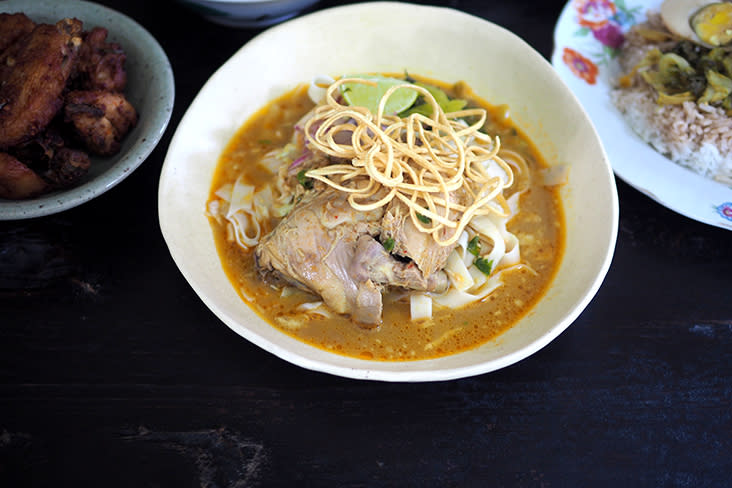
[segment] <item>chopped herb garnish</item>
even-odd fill
[[[427,117],[429,117],[432,113],[432,106],[424,102],[424,100],[422,97],[418,97],[417,102],[410,108],[400,113],[399,116],[401,118],[405,118],[415,113],[418,113]]]
[[[447,113],[456,112],[462,110],[467,105],[467,101],[462,99],[452,99],[443,106],[441,106],[446,114]]]
[[[441,89],[435,86],[423,83],[417,82],[415,84],[428,90],[438,104],[445,113],[455,112],[461,110],[467,105],[467,101],[462,99],[450,99],[448,95]],[[425,116],[432,116],[432,105],[425,102],[424,98],[420,96],[410,108],[400,113],[399,116],[404,118],[414,113],[418,113]]]
[[[478,270],[482,272],[486,275],[490,275],[492,270],[493,262],[481,257],[475,258],[474,264]]]
[[[468,243],[467,249],[469,253],[473,254],[475,256],[479,256],[480,254],[481,248],[481,244],[480,240],[478,236],[474,236]]]
[[[429,224],[432,222],[430,218],[419,213],[416,214],[418,220],[425,224]]]
[[[392,238],[388,238],[386,239],[385,239],[383,243],[382,242],[384,248],[387,252],[391,252],[394,249],[395,245],[395,240]]]
[[[306,176],[306,170],[302,169],[304,170],[300,170],[297,174],[297,179],[300,184],[307,190],[309,190],[313,188],[313,180]]]
[[[404,73],[404,80],[409,83],[415,83],[416,81],[416,79],[410,76],[407,70],[405,70]]]

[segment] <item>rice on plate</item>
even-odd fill
[[[723,11],[721,16],[708,15],[709,0],[569,0],[559,16],[554,32],[554,46],[551,58],[553,67],[579,100],[592,119],[608,152],[615,175],[653,200],[680,214],[703,223],[732,230],[732,164],[730,160],[732,69],[730,38],[732,29],[726,26],[732,17],[732,2],[715,3]],[[658,25],[661,11],[668,10],[669,3],[677,12],[671,36],[667,27]],[[682,47],[674,44],[681,39],[686,39]],[[710,84],[706,71],[713,71]],[[706,40],[699,41],[697,30]],[[714,47],[720,40],[727,45]],[[694,15],[701,10],[706,14],[701,16]]]
[[[708,75],[698,72],[706,68],[703,54],[707,54],[713,50],[681,38],[668,29],[659,12],[650,12],[646,22],[634,25],[626,34],[618,59],[623,75],[618,80],[618,85],[610,93],[611,99],[630,125],[644,140],[673,161],[707,177],[728,185],[732,184],[732,109],[722,106],[731,100],[732,82],[726,83],[731,75],[724,67],[732,69],[732,50],[717,48],[727,63],[720,62],[723,73],[719,73],[723,84],[714,95],[723,99],[713,102],[704,100],[703,95],[712,84],[703,82]],[[695,56],[701,69],[695,70],[687,58]],[[663,74],[675,73],[675,79],[661,80]],[[691,89],[699,91],[699,98],[695,97]],[[667,67],[665,73],[659,69],[659,65]]]

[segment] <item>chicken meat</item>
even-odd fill
[[[396,198],[390,202],[385,211],[382,225],[381,240],[394,239],[394,254],[412,259],[425,276],[429,276],[439,270],[443,269],[454,246],[443,246],[437,243],[431,234],[420,231],[412,220],[407,206]],[[454,230],[443,228],[440,232],[440,236],[444,239]]]
[[[116,153],[120,150],[121,142],[128,132],[136,125],[138,116],[136,110],[123,94],[109,91],[94,90],[90,91],[72,91],[67,94],[64,109],[64,120],[72,127],[76,137],[81,141],[91,154],[102,156],[108,156]]]
[[[107,41],[108,31],[102,27],[95,27],[83,35],[83,43],[80,47],[76,78],[73,83],[77,89],[110,91],[120,93],[124,91],[127,81],[127,73],[125,68],[126,54],[119,44]]]
[[[63,93],[76,64],[81,39],[82,23],[75,19],[64,19],[54,24],[39,24],[29,33],[16,40],[0,53],[0,151],[30,139],[42,131],[51,121],[63,105]]]
[[[427,277],[411,262],[399,260],[387,252],[376,238],[380,233],[384,210],[380,208],[366,212],[356,211],[350,205],[345,194],[332,189],[327,189],[321,192],[307,195],[255,248],[255,257],[260,274],[267,280],[283,281],[321,296],[326,305],[337,313],[350,315],[354,321],[365,326],[374,326],[380,324],[383,306],[382,291],[387,287],[399,287],[417,290],[443,292],[448,286],[447,276],[440,270]]]
[[[106,157],[119,153],[122,140],[137,123],[139,114],[125,96],[127,74],[125,69],[126,55],[119,44],[107,40],[107,28],[96,27],[84,32],[82,21],[68,17],[53,24],[37,24],[23,13],[7,14],[3,12],[0,16],[0,150],[3,154],[0,160],[0,197],[14,199],[32,198],[46,192],[70,187],[79,182],[87,173],[91,165],[90,155]]]
[[[49,188],[49,184],[35,172],[12,155],[4,152],[0,152],[0,198],[12,199],[29,198],[41,194]]]
[[[17,40],[31,32],[34,28],[36,24],[28,17],[22,13],[0,13],[0,53]]]

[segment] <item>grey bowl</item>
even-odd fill
[[[251,28],[269,26],[291,18],[301,11],[317,2],[317,0],[178,0],[181,4],[198,13],[208,20],[217,24],[229,27],[247,27]]]
[[[0,12],[23,12],[36,22],[54,23],[64,17],[75,17],[83,21],[85,31],[99,25],[109,30],[108,39],[121,45],[127,54],[128,83],[125,95],[138,111],[139,121],[136,127],[127,135],[118,154],[108,158],[92,158],[92,167],[81,183],[70,189],[48,193],[33,199],[15,201],[0,199],[0,220],[12,220],[44,216],[72,208],[88,201],[117,185],[142,164],[158,143],[166,128],[172,114],[174,99],[174,80],[171,65],[164,51],[150,33],[132,19],[111,9],[91,2],[72,0],[5,0],[0,3]]]

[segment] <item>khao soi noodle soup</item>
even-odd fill
[[[207,208],[222,266],[240,296],[272,326],[307,343],[344,355],[377,360],[412,360],[438,357],[479,346],[509,328],[530,310],[546,291],[560,263],[565,230],[558,188],[568,177],[560,165],[549,168],[533,144],[512,123],[506,106],[492,106],[477,97],[465,83],[448,84],[414,76],[357,75],[300,86],[265,105],[240,128],[222,154],[214,176]]]

